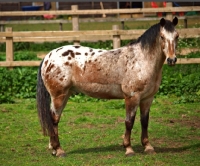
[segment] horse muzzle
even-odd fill
[[[167,64],[170,66],[174,66],[176,64],[177,60],[176,56],[175,58],[167,58]]]

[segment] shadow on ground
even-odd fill
[[[77,154],[81,153],[79,154],[92,153],[106,152],[117,151],[123,151],[125,154],[125,150],[122,146],[115,144],[117,145],[112,145],[103,147],[89,148],[80,149],[69,152],[67,153],[72,154],[76,154],[77,152]],[[168,147],[170,148],[166,147],[154,147],[155,150],[157,154],[160,153],[176,153],[183,152],[189,149],[198,148],[200,148],[200,143],[196,143],[198,144],[188,145],[190,146],[185,146],[174,148]],[[137,145],[133,146],[133,148],[135,152],[140,154],[144,154],[144,148],[140,145]]]

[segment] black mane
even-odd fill
[[[131,41],[130,44],[130,45],[135,44],[141,42],[141,44],[143,48],[148,45],[150,46],[155,45],[155,44],[157,37],[160,33],[160,27],[161,27],[160,23],[158,23],[152,26],[147,30],[135,41]],[[172,32],[175,30],[174,26],[172,22],[168,20],[165,20],[165,24],[164,27],[167,31]]]

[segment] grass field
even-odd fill
[[[153,103],[150,116],[149,133],[150,140],[155,149],[158,154],[152,155],[147,155],[143,153],[143,148],[140,143],[140,129],[139,110],[137,115],[136,120],[132,134],[132,145],[136,155],[132,157],[125,157],[125,150],[122,146],[122,136],[124,132],[124,125],[125,113],[123,100],[105,100],[95,101],[88,98],[77,100],[70,100],[62,115],[61,122],[59,123],[60,129],[60,139],[62,147],[67,153],[67,158],[59,158],[53,157],[47,147],[48,143],[48,138],[42,135],[37,115],[35,99],[31,99],[17,100],[15,104],[0,104],[0,149],[1,153],[0,158],[0,162],[2,166],[11,166],[40,165],[45,166],[78,165],[140,165],[145,166],[165,165],[196,166],[200,164],[200,103],[184,104],[174,104],[177,98],[161,97],[157,97]]]
[[[122,166],[126,165],[147,166],[195,166],[200,165],[200,103],[184,103],[177,102],[179,98],[169,97],[158,97],[154,100],[150,114],[149,135],[151,143],[154,147],[157,154],[153,155],[147,155],[143,153],[143,148],[140,142],[140,136],[141,130],[139,116],[139,110],[137,115],[135,124],[132,133],[132,145],[136,155],[132,157],[125,157],[125,150],[122,145],[122,138],[125,128],[124,122],[125,116],[124,104],[123,100],[92,100],[86,97],[81,99],[77,97],[70,100],[62,115],[61,121],[59,124],[60,137],[61,145],[67,154],[67,158],[58,158],[51,156],[51,151],[48,150],[48,138],[42,135],[37,115],[36,104],[35,99],[28,99],[18,100],[13,104],[1,104],[0,107],[0,166],[34,166],[38,165],[47,166],[93,165],[117,165]],[[14,31],[58,30],[60,25],[56,24],[46,25],[42,24],[40,25],[11,25]],[[109,22],[104,24],[100,23],[80,23],[80,30],[102,30],[106,29],[110,30],[115,23],[121,25],[121,22]],[[146,22],[125,22],[126,29],[147,29],[158,21]],[[200,22],[196,24],[196,20],[188,20],[189,27],[200,27]],[[62,30],[71,30],[71,24],[64,24]],[[183,20],[180,20],[179,27],[183,27]]]
[[[53,30],[57,31],[61,29],[60,28],[59,24],[9,24],[11,25],[6,25],[6,27],[12,27],[13,29],[13,31],[49,31]],[[79,23],[79,29],[82,30],[111,30],[113,25],[119,25],[121,28],[121,22],[119,21],[117,22],[93,22],[83,23]],[[125,21],[125,29],[147,29],[151,26],[159,22],[160,21]],[[197,22],[196,19],[188,19],[188,28],[200,27],[200,22]],[[70,23],[65,23],[67,24],[63,24],[63,30],[72,30],[72,24]],[[184,26],[184,21],[179,19],[178,28],[183,28]]]

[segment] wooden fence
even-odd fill
[[[17,21],[0,21],[0,26],[2,31],[4,28],[5,24],[23,24],[23,23],[27,24],[48,23],[59,23],[61,28],[60,28],[62,31],[62,24],[65,23],[72,22],[72,24],[77,21],[80,15],[90,15],[103,14],[101,15],[117,14],[118,17],[119,15],[120,14],[135,14],[141,13],[139,14],[151,13],[155,13],[159,12],[163,13],[167,13],[167,19],[172,19],[172,13],[175,12],[199,11],[200,11],[200,6],[180,7],[172,7],[172,2],[166,2],[166,7],[152,8],[146,8],[126,9],[107,9],[101,10],[103,9],[93,10],[78,10],[78,6],[77,5],[73,5],[71,6],[71,10],[67,10],[47,11],[18,11],[0,12],[0,17],[3,16],[41,16],[46,14],[51,15],[68,15],[72,16],[72,21],[62,20],[44,20],[46,21],[40,20],[35,21],[33,20],[19,22]],[[199,16],[183,16],[185,17],[180,17],[180,19],[184,19],[185,23],[185,29],[187,26],[187,19],[192,18],[199,18]],[[137,19],[132,18],[128,19],[117,17],[118,21],[132,21]],[[109,19],[105,18],[100,21],[115,21],[117,20],[115,19]],[[159,18],[146,18],[142,20],[154,20]],[[90,21],[92,20],[91,18]]]
[[[19,24],[57,24],[60,31],[61,30],[62,32],[63,28],[63,25],[66,24],[72,24],[72,27],[74,27],[73,23],[74,23],[71,19],[67,20],[68,19],[55,19],[51,20],[29,20],[11,21],[7,21],[9,20],[4,21],[0,21],[0,32],[1,32],[5,31],[5,27],[10,25]],[[97,22],[121,22],[122,28],[123,30],[124,28],[125,22],[142,21],[159,21],[160,19],[160,17],[147,17],[125,18],[109,17],[107,18],[83,18],[79,19],[78,23],[82,23]],[[194,16],[181,16],[180,15],[179,20],[184,20],[184,28],[187,28],[188,26],[188,20],[193,19],[199,20],[200,19],[200,15],[196,15]]]
[[[72,41],[76,43],[78,43],[81,41],[87,41],[112,40],[113,42],[113,48],[117,48],[121,46],[120,45],[121,40],[129,40],[138,38],[141,34],[143,34],[145,30],[119,30],[119,28],[117,25],[113,25],[113,30],[103,30],[85,31],[46,31],[24,32],[12,32],[12,28],[8,28],[7,27],[6,32],[1,32],[0,35],[0,42],[6,42],[6,61],[2,61],[0,62],[0,66],[5,66],[9,67],[18,66],[38,66],[40,62],[38,61],[13,61],[13,50],[14,50],[13,46],[13,42],[40,42],[63,41]],[[200,28],[190,28],[186,29],[178,29],[179,34],[180,38],[188,38],[199,37],[200,35]],[[186,64],[191,63],[200,63],[200,58],[191,58],[187,59],[183,58],[179,58],[178,63]]]
[[[45,14],[56,15],[69,15],[74,16],[85,15],[108,14],[115,14],[140,13],[149,13],[164,12],[168,13],[177,12],[197,11],[200,11],[200,7],[199,6],[181,7],[172,7],[172,4],[168,2],[167,5],[168,3],[167,7],[151,8],[145,8],[119,9],[104,9],[82,10],[78,10],[78,9],[77,5],[72,5],[72,6],[71,10],[66,10],[48,11],[23,11],[25,12],[18,11],[0,12],[0,16],[40,16]]]
[[[167,17],[172,17],[171,12],[196,11],[200,11],[200,7],[174,7],[158,8],[154,9],[150,8],[132,9],[122,9],[88,10],[78,10],[78,6],[72,6],[72,10],[66,11],[44,11],[22,12],[0,12],[0,16],[14,16],[18,15],[18,16],[51,14],[60,15],[68,14],[73,16],[72,17],[73,31],[46,31],[24,32],[13,32],[11,28],[6,28],[6,32],[0,32],[0,42],[6,42],[6,61],[1,61],[0,66],[10,67],[19,66],[39,66],[40,61],[14,61],[13,54],[13,42],[41,42],[64,41],[72,41],[76,44],[79,44],[80,41],[94,41],[104,40],[102,41],[109,40],[113,40],[113,48],[117,48],[120,47],[120,40],[129,40],[138,38],[146,30],[120,30],[118,26],[114,25],[112,30],[107,30],[79,31],[79,24],[78,15],[91,14],[106,14],[123,13],[127,13],[162,12],[168,12]],[[192,38],[200,36],[200,28],[189,28],[187,29],[178,29],[179,34],[180,38]],[[190,63],[200,63],[200,58],[189,58],[187,59],[183,58],[179,58],[177,63],[187,64]]]

